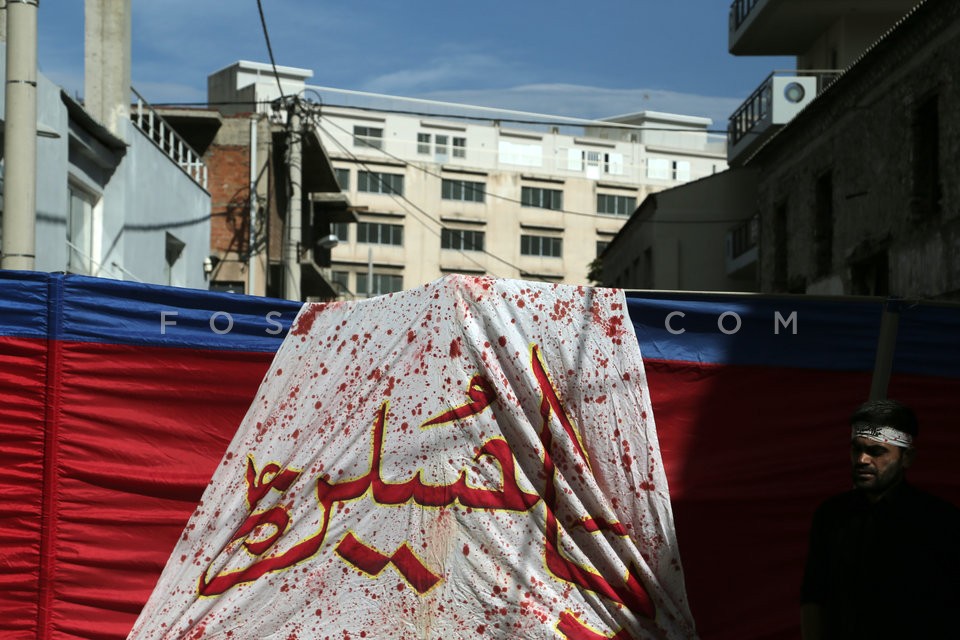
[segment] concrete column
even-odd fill
[[[36,183],[37,133],[37,22],[38,0],[7,0],[7,23],[8,27],[5,98],[4,175],[4,206],[2,226],[2,260],[0,266],[5,269],[33,270],[35,265]]]
[[[131,0],[85,0],[85,45],[84,104],[86,111],[103,124],[115,135],[124,140],[124,131],[119,124],[125,120],[129,120],[131,97]]]

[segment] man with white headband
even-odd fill
[[[802,636],[804,640],[910,638],[956,638],[956,612],[960,597],[960,508],[908,484],[904,475],[915,459],[915,440],[919,432],[916,416],[910,408],[894,400],[876,400],[861,405],[851,417],[850,453],[853,489],[822,502],[814,514],[807,560],[801,591]]]

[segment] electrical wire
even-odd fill
[[[261,25],[274,75],[275,79],[276,79],[281,98],[284,98],[284,93],[275,61],[264,13],[261,0],[257,0],[257,4]]]
[[[441,230],[458,231],[445,226],[442,221],[435,218],[404,196],[398,193],[388,186],[389,194],[406,211],[426,229],[438,237],[442,237]],[[327,131],[323,127],[317,120],[317,114],[313,112],[311,121],[320,130],[327,134],[342,151],[367,172],[374,175],[378,173],[374,171]],[[514,270],[519,274],[525,272],[521,268],[483,248],[480,252],[505,265]],[[459,248],[457,251],[474,264],[486,272],[496,276],[489,268],[476,260],[463,250]],[[403,203],[413,208],[421,215],[440,227],[439,231],[427,224],[406,207]],[[384,185],[382,180],[376,177],[380,184]]]
[[[444,179],[442,175],[418,164],[412,163],[383,149],[378,150],[388,157],[401,164],[406,168],[411,168],[436,178]],[[706,223],[729,223],[742,222],[741,219],[720,220],[716,219],[709,220],[659,220],[650,222],[683,223],[701,224]],[[503,201],[522,206],[529,206],[520,200],[474,187],[470,187],[475,191]],[[547,209],[568,215],[587,217],[594,219],[600,214],[562,209]],[[321,113],[320,115],[331,125],[347,135],[353,135],[349,131]],[[326,132],[329,137],[340,147],[344,148],[340,142],[318,124],[318,128]],[[344,151],[350,155],[355,158],[349,151]],[[623,219],[629,219],[629,216]]]
[[[310,92],[316,95],[323,106],[329,108],[352,109],[362,111],[376,112],[423,117],[432,117],[455,120],[470,120],[482,122],[494,122],[548,126],[579,127],[588,127],[600,129],[625,130],[643,132],[649,131],[679,133],[710,134],[728,134],[727,129],[686,129],[670,127],[657,127],[606,122],[601,120],[578,124],[556,120],[530,120],[489,116],[472,116],[461,114],[437,113],[398,109],[385,109],[324,102],[317,90],[308,88],[305,92]],[[153,107],[203,107],[249,105],[270,105],[273,101],[269,100],[249,101],[237,100],[235,101],[200,102],[174,102],[152,103]],[[468,108],[473,105],[462,105]]]

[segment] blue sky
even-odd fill
[[[462,0],[261,0],[277,64],[312,69],[315,85],[452,101],[576,117],[603,117],[647,109],[711,117],[723,129],[728,115],[772,70],[792,67],[792,60],[781,58],[737,58],[727,53],[728,0],[491,0],[469,3]],[[205,101],[207,75],[240,59],[270,62],[255,0],[133,0],[133,86],[153,103],[188,103]],[[40,3],[38,58],[41,72],[73,94],[82,95],[83,1]]]

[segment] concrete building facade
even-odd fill
[[[748,155],[743,164],[758,171],[757,203],[760,214],[760,283],[763,291],[826,294],[896,295],[911,298],[960,300],[960,172],[949,160],[960,147],[960,117],[951,106],[960,96],[955,77],[960,64],[960,5],[951,1],[927,0],[912,5],[813,101]]]
[[[115,119],[113,131],[41,74],[37,75],[37,98],[36,249],[35,270],[56,271],[205,289],[203,263],[208,254],[210,197],[202,183],[202,168],[197,157],[189,161],[154,139],[161,120],[153,118],[153,134],[145,124],[151,117],[142,105],[140,121],[131,120],[129,84],[125,95],[126,117]],[[0,78],[5,68],[5,48],[0,48]]]
[[[753,170],[731,169],[675,188],[649,195],[616,236],[601,257],[599,281],[606,286],[635,289],[714,291],[756,291],[758,287],[757,260],[759,221],[755,214],[756,174]]]
[[[332,221],[313,230],[315,234],[335,233],[340,243],[331,250],[328,275],[338,291],[346,297],[385,293],[415,286],[452,272],[586,284],[590,265],[646,195],[726,169],[725,145],[708,133],[708,119],[647,112],[598,121],[564,119],[526,114],[338,90],[308,85],[311,71],[280,67],[283,92],[311,98],[308,119],[332,163],[339,184],[356,215],[356,224]],[[280,94],[270,66],[241,61],[209,76],[209,101],[234,103],[237,111],[257,106],[267,114]]]
[[[809,107],[759,151],[750,164],[760,169],[759,202],[762,213],[762,285],[766,290],[889,295],[958,300],[960,296],[960,169],[948,160],[960,149],[960,114],[951,107],[960,97],[955,75],[960,66],[960,7],[954,2],[926,0],[874,46]]]

